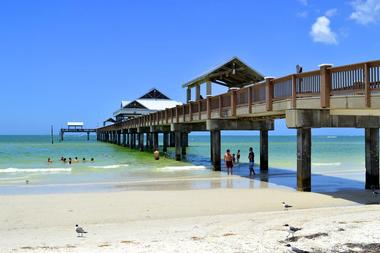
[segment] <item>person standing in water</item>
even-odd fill
[[[155,160],[159,160],[160,159],[159,155],[159,151],[156,149],[155,148],[153,155],[154,153],[154,158]]]
[[[238,164],[240,162],[240,158],[241,154],[240,155],[240,150],[238,150],[236,156],[236,160]]]
[[[229,149],[227,149],[225,154],[224,157],[225,164],[227,168],[227,174],[229,175],[231,174],[232,176],[233,170],[233,162],[232,158],[233,159]]]
[[[250,178],[251,176],[256,174],[254,170],[254,152],[252,147],[250,147],[249,150],[248,161],[249,159],[249,172]]]

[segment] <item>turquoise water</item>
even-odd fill
[[[181,162],[163,158],[158,161],[153,160],[152,154],[129,149],[106,143],[98,142],[94,140],[86,141],[85,136],[67,136],[64,142],[60,142],[55,137],[55,143],[51,144],[50,136],[0,136],[0,194],[53,192],[134,189],[148,190],[155,189],[178,189],[220,187],[229,187],[225,173],[209,171],[210,164],[209,157],[210,149],[208,136],[194,136],[190,135],[187,161]],[[363,188],[364,176],[364,138],[360,136],[314,136],[312,140],[312,156],[313,190],[322,191],[346,188]],[[233,187],[260,187],[264,186],[295,187],[296,147],[296,136],[269,136],[269,163],[270,169],[269,176],[264,174],[252,180],[247,180],[247,153],[250,146],[255,149],[256,163],[259,163],[259,136],[226,136],[222,135],[222,150],[230,148],[234,154],[239,148],[241,152],[241,164],[236,166],[235,173],[241,176],[241,180],[234,180]],[[68,164],[59,161],[61,156],[74,158],[78,157],[79,163]],[[53,163],[47,164],[47,157],[53,158]],[[169,155],[173,155],[173,150],[169,150]],[[86,157],[86,162],[82,162],[82,157]],[[90,158],[94,158],[95,162],[89,162]]]

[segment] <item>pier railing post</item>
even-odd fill
[[[186,101],[188,104],[191,100],[191,89],[189,86],[187,89],[187,99]]]
[[[379,189],[379,128],[365,128],[365,160],[366,174],[365,189]]]
[[[296,75],[292,75],[292,105],[291,103],[292,109],[295,109],[296,107],[297,89],[297,77]]]
[[[266,97],[266,110],[268,111],[272,111],[273,105],[273,77],[265,77],[266,83],[265,87],[266,91],[265,93]]]
[[[367,108],[371,107],[371,95],[370,78],[370,70],[369,65],[370,64],[366,63],[364,65],[364,80],[365,104]]]
[[[251,114],[252,112],[253,96],[253,88],[251,85],[248,89],[248,113]]]
[[[298,128],[297,131],[297,191],[311,191],[311,134],[311,128]]]
[[[231,117],[236,117],[237,107],[237,89],[239,88],[231,88],[231,95],[230,93],[231,97]]]
[[[320,70],[320,102],[321,108],[326,108],[330,107],[330,102],[331,82],[331,73],[330,68],[333,66],[330,64],[321,64],[320,66],[319,64]]]
[[[206,100],[207,104],[206,103],[207,111],[207,119],[211,119],[211,109],[212,111],[211,106],[211,98],[212,98],[211,96],[207,96],[207,102]]]

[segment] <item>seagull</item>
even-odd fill
[[[302,250],[292,246],[289,244],[287,244],[286,247],[287,247],[289,252],[294,253],[309,253],[309,251]]]
[[[288,210],[288,208],[292,208],[292,206],[287,204],[284,202],[282,202],[282,203],[284,210]]]
[[[76,230],[75,230],[78,235],[78,237],[83,237],[83,234],[88,232],[86,231],[81,227],[77,226],[79,225],[74,225],[76,226]]]
[[[375,187],[373,185],[371,188],[373,197],[375,198],[376,196],[380,194],[380,192],[375,191]]]
[[[287,227],[288,230],[286,231],[288,232],[287,239],[291,234],[292,236],[293,237],[294,237],[294,233],[300,230],[302,230],[302,228],[298,228],[291,226],[290,226],[287,224],[283,225],[286,227]]]

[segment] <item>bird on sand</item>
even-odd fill
[[[293,253],[309,253],[309,251],[302,250],[293,246],[289,245],[291,244],[286,244],[286,246],[288,250],[288,252]]]
[[[373,186],[371,187],[373,198],[375,198],[378,194],[379,196],[380,192],[376,191],[375,186]]]
[[[298,231],[302,230],[302,228],[298,228],[291,226],[287,224],[283,225],[286,227],[287,227],[287,233],[288,231],[287,239],[291,234],[293,238],[294,237],[294,233],[296,233]]]
[[[83,237],[83,234],[88,232],[86,231],[81,227],[77,224],[74,226],[76,226],[76,230],[75,230],[78,235],[78,237]]]
[[[287,209],[292,208],[292,206],[288,204],[287,204],[284,202],[282,202],[282,203],[284,210],[289,210]]]

